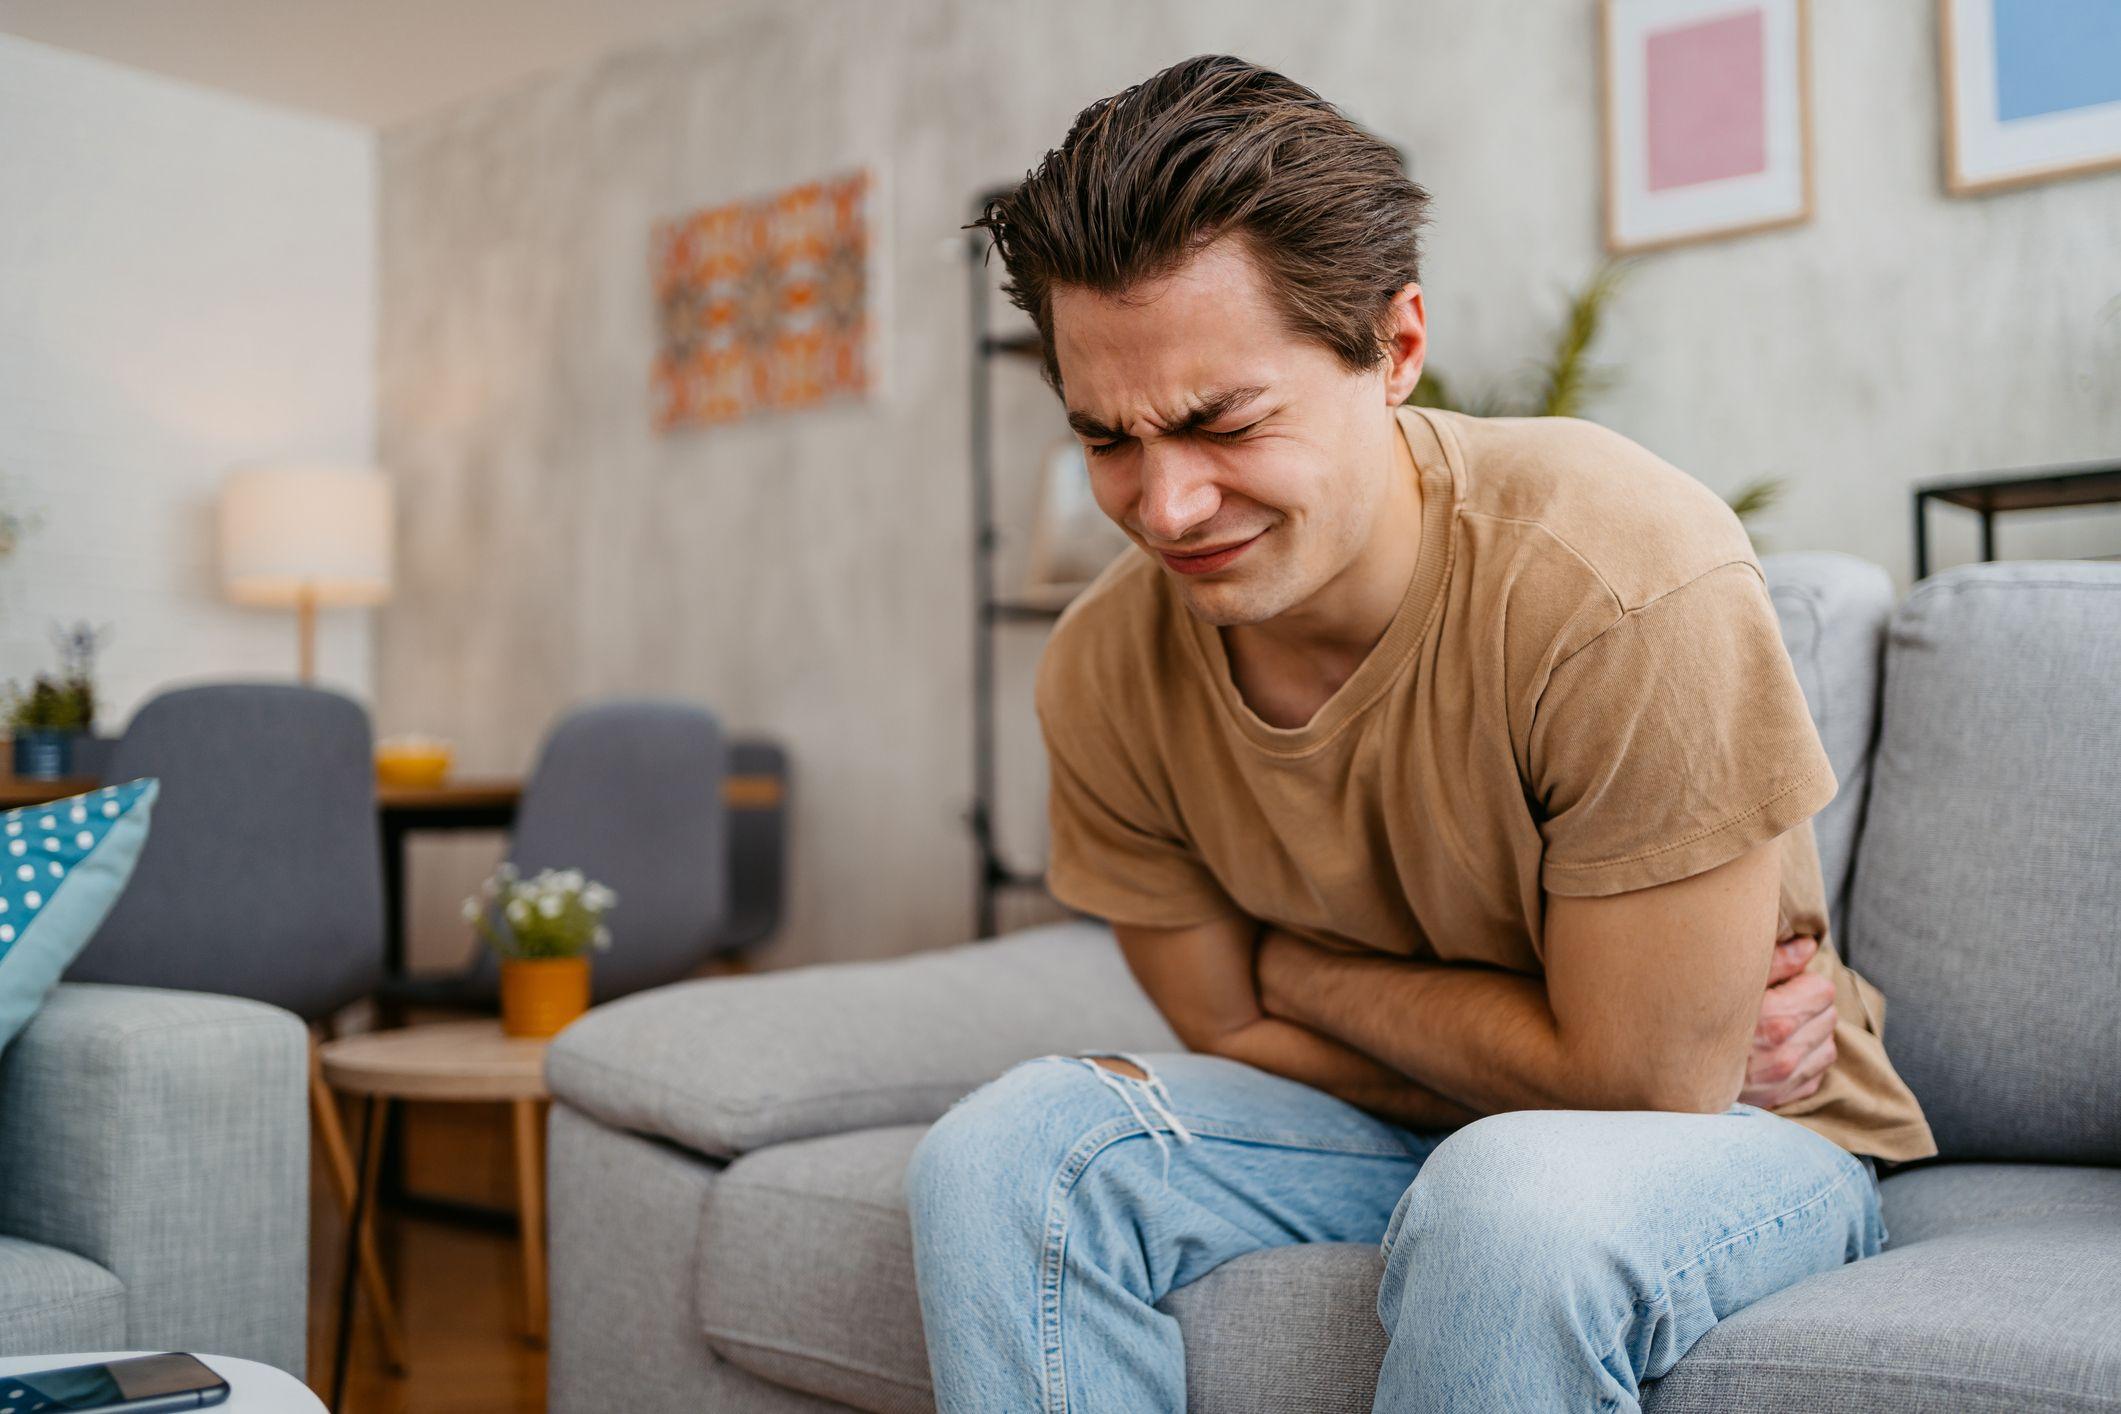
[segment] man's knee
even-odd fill
[[[1451,1134],[1431,1153],[1399,1203],[1386,1233],[1387,1274],[1380,1292],[1380,1314],[1389,1325],[1409,1277],[1423,1283],[1505,1280],[1531,1287],[1546,1277],[1563,1286],[1572,1285],[1589,1263],[1608,1275],[1633,1264],[1629,1233],[1643,1216],[1632,1210],[1623,1178],[1574,1163],[1561,1111],[1518,1111],[1485,1117]]]
[[[917,1224],[925,1211],[960,1220],[969,1209],[993,1215],[995,1208],[1036,1204],[1083,1131],[1107,1117],[1098,1082],[1077,1062],[1054,1056],[1023,1062],[959,1100],[933,1124],[914,1149],[905,1178],[906,1197]]]

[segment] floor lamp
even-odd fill
[[[318,608],[381,604],[390,592],[392,500],[389,478],[377,470],[306,467],[271,467],[236,470],[226,478],[219,501],[223,585],[226,597],[239,604],[297,610],[300,681],[310,684],[315,677],[315,616]]]

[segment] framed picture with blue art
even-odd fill
[[[1945,116],[1945,181],[1951,194],[1970,194],[2121,167],[2121,0],[1939,0],[1940,55]]]
[[[1613,253],[1637,252],[1802,223],[1811,213],[1813,184],[1809,108],[1808,14],[1805,0],[1601,0],[1600,35],[1606,246]]]

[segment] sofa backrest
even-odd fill
[[[1887,998],[1884,1037],[1893,1064],[1921,1100],[1943,1156],[2121,1163],[2121,786],[2121,565],[2043,562],[1965,566],[1928,579],[1910,593],[1889,624],[1880,733],[1849,899],[1850,960]]]
[[[1834,937],[1846,957],[1846,892],[1855,841],[1870,785],[1870,757],[1876,733],[1885,631],[1895,598],[1890,578],[1881,567],[1839,552],[1784,553],[1763,558],[1762,565],[1787,648],[1838,782],[1837,795],[1813,820]]]

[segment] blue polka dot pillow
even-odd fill
[[[0,812],[0,1050],[4,1050],[40,1007],[63,972],[89,941],[127,884],[146,840],[158,780],[147,777],[46,804]]]

